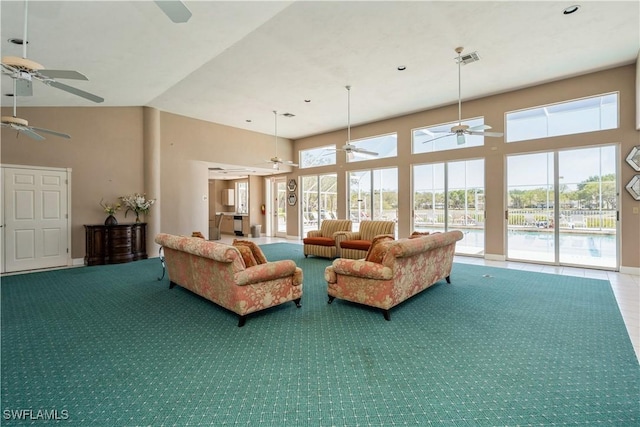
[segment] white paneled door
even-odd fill
[[[70,265],[69,190],[70,171],[63,169],[28,168],[16,167],[3,167],[3,208],[2,213],[3,247],[2,272],[11,272]]]

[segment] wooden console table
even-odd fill
[[[86,239],[86,254],[84,260],[85,266],[124,263],[148,258],[146,251],[146,223],[135,223],[133,224],[121,224],[109,226],[103,225],[85,225]]]

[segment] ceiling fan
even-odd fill
[[[156,5],[175,23],[185,23],[191,18],[192,14],[191,12],[182,1],[174,0],[155,0]]]
[[[461,105],[461,65],[466,61],[461,55],[463,51],[464,47],[458,47],[454,50],[458,55],[456,59],[458,66],[458,124],[450,129],[446,134],[423,142],[424,143],[456,134],[457,144],[461,145],[466,142],[465,135],[479,135],[491,137],[502,137],[504,133],[498,132],[487,132],[486,130],[491,129],[491,126],[483,124],[484,125],[470,126],[462,124]],[[428,133],[442,133],[442,131],[432,131]]]
[[[347,139],[347,143],[341,147],[334,150],[337,151],[342,151],[346,153],[349,159],[353,158],[354,154],[358,154],[370,157],[377,157],[379,153],[360,148],[352,144],[351,145],[350,132],[350,92],[351,86],[347,85],[346,87],[348,94],[348,116]]]
[[[274,170],[279,170],[281,164],[289,166],[293,166],[297,167],[299,165],[289,160],[285,160],[278,156],[278,144],[277,121],[277,116],[278,114],[276,110],[274,110],[275,124],[275,156],[266,161],[267,163],[271,163]]]
[[[9,128],[17,131],[17,137],[21,133],[26,135],[31,138],[40,141],[46,139],[41,135],[36,132],[46,133],[68,139],[72,138],[68,135],[63,133],[37,127],[29,126],[28,121],[17,117],[17,97],[13,96],[13,116],[1,116],[1,127]],[[14,94],[16,87],[16,82],[14,79]]]
[[[85,91],[67,85],[54,80],[57,78],[61,79],[88,80],[86,76],[76,71],[68,70],[55,70],[47,69],[42,65],[27,58],[28,1],[25,0],[24,13],[24,29],[22,41],[23,52],[22,57],[8,56],[2,57],[1,63],[2,73],[9,76],[19,83],[14,86],[14,96],[32,96],[32,81],[37,80],[47,85],[84,98],[97,103],[104,102],[103,98]]]

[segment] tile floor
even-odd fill
[[[623,274],[616,272],[582,268],[556,266],[519,262],[486,260],[482,258],[462,256],[455,256],[455,262],[464,263],[545,273],[565,275],[608,280],[614,293],[637,357],[640,362],[640,276]],[[301,240],[289,240],[282,238],[261,237],[250,239],[259,244],[282,242],[302,244]],[[234,236],[223,234],[221,242],[226,243],[232,243]]]

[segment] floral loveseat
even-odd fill
[[[339,258],[325,269],[325,279],[328,284],[329,305],[336,298],[342,299],[382,309],[385,320],[390,320],[390,309],[412,296],[431,286],[443,278],[450,284],[450,279],[456,242],[464,237],[460,231],[443,232],[416,238],[381,241],[371,247],[377,252],[380,263],[370,261]]]
[[[239,315],[239,327],[243,326],[248,314],[287,302],[292,300],[299,308],[303,290],[303,271],[291,260],[284,260],[259,264],[246,268],[244,259],[237,247],[202,239],[161,233],[156,236],[155,240],[162,248],[171,288],[177,284]]]

